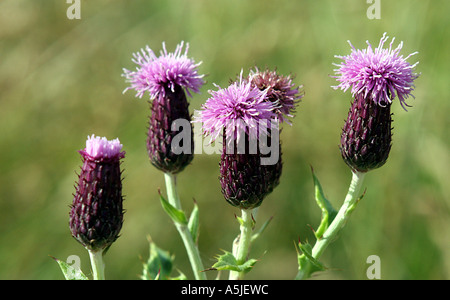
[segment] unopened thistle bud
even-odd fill
[[[342,131],[340,148],[343,159],[352,170],[360,172],[366,172],[384,165],[389,155],[391,147],[391,124],[392,120],[391,107],[392,102],[397,95],[403,108],[407,105],[405,100],[410,95],[414,88],[413,82],[419,75],[413,72],[417,63],[411,65],[405,60],[418,52],[410,54],[405,58],[399,54],[402,47],[402,42],[396,49],[392,49],[394,38],[387,49],[382,48],[388,37],[384,34],[377,48],[373,50],[369,42],[366,50],[356,50],[350,42],[353,51],[347,56],[335,56],[343,60],[336,70],[336,79],[341,83],[335,89],[341,89],[345,91],[350,88],[354,98],[345,124]]]
[[[172,150],[172,140],[179,132],[172,130],[172,123],[179,119],[185,120],[190,124],[191,118],[185,92],[190,96],[192,91],[198,93],[200,88],[204,84],[202,75],[197,74],[197,67],[201,64],[187,58],[188,44],[182,54],[184,44],[182,41],[177,47],[174,53],[168,53],[163,42],[163,50],[158,58],[148,46],[140,52],[134,54],[133,62],[139,66],[135,72],[124,69],[124,76],[132,85],[124,90],[133,89],[137,91],[136,96],[141,98],[146,91],[150,94],[151,104],[151,113],[148,130],[147,141],[147,148],[150,161],[156,168],[164,172],[175,174],[180,172],[192,161],[194,145],[191,137],[190,151],[175,154]]]
[[[79,151],[83,159],[83,163],[77,184],[76,190],[70,212],[70,219],[69,223],[71,232],[74,238],[79,242],[87,249],[94,252],[103,250],[111,245],[118,237],[122,227],[124,210],[123,209],[122,184],[120,165],[120,159],[124,158],[125,152],[121,152],[122,146],[118,139],[109,141],[105,138],[95,137],[93,135],[87,139],[85,149]]]

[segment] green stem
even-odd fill
[[[88,250],[90,258],[93,274],[93,279],[96,280],[105,280],[104,270],[105,266],[103,260],[103,250],[97,251],[95,252],[91,250]]]
[[[201,260],[197,246],[194,241],[188,227],[179,223],[175,222],[175,225],[182,239],[188,255],[194,275],[196,280],[207,280],[206,276],[204,272],[204,268]],[[176,176],[169,173],[165,173],[165,180],[168,197],[168,202],[177,209],[182,210],[180,200],[177,192],[176,185]]]
[[[242,216],[240,223],[240,233],[239,237],[235,241],[233,247],[233,256],[234,254],[238,264],[243,264],[247,259],[248,254],[251,241],[253,228],[252,209],[248,210],[243,209],[241,210]],[[229,279],[232,280],[243,279],[244,272],[231,271]]]
[[[314,259],[318,260],[325,250],[330,243],[336,239],[339,232],[345,225],[358,200],[363,181],[366,173],[352,172],[352,179],[349,188],[348,192],[342,205],[333,221],[329,226],[321,238],[317,240],[312,250],[312,255]],[[299,270],[296,279],[303,279],[308,278],[311,274],[310,270]],[[310,269],[311,266],[307,265],[307,269]]]

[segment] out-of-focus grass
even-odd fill
[[[190,56],[202,63],[199,71],[207,74],[207,83],[200,94],[191,98],[191,109],[200,109],[214,83],[224,86],[243,69],[247,71],[253,66],[277,68],[280,73],[296,75],[295,82],[304,85],[305,96],[291,127],[285,125],[282,134],[284,170],[281,183],[259,208],[258,223],[275,216],[264,234],[253,246],[250,253],[260,260],[247,278],[252,279],[293,279],[297,267],[294,243],[297,239],[314,241],[310,228],[318,225],[320,213],[314,202],[310,164],[314,167],[328,197],[336,207],[340,205],[350,180],[350,173],[340,156],[338,148],[341,127],[348,111],[351,95],[332,90],[334,54],[347,55],[350,50],[348,39],[358,48],[364,48],[366,39],[376,45],[383,32],[404,41],[403,55],[419,50],[410,62],[421,61],[417,68],[421,75],[416,81],[415,99],[409,99],[413,107],[406,112],[396,103],[393,108],[394,116],[393,147],[387,165],[366,175],[367,194],[338,238],[325,252],[322,260],[330,269],[313,277],[317,279],[366,279],[367,257],[374,254],[381,258],[381,275],[383,279],[450,279],[449,130],[449,79],[450,60],[449,19],[450,3],[446,1],[381,1],[381,20],[370,20],[365,16],[368,5],[363,1],[290,1],[286,0],[206,1],[161,0],[157,1],[81,1],[81,20],[67,20],[65,1],[33,0],[1,0],[0,8],[0,279],[64,279],[58,267],[48,255],[64,259],[73,254],[81,256],[83,270],[89,274],[88,254],[70,235],[68,228],[68,213],[80,160],[77,150],[83,148],[87,136],[93,134],[120,139],[127,154],[123,164],[125,171],[124,185],[126,216],[121,236],[106,255],[106,277],[112,279],[136,279],[141,270],[140,256],[146,258],[148,253],[147,234],[161,247],[175,253],[177,266],[189,277],[191,273],[180,237],[159,205],[157,188],[164,188],[163,175],[151,166],[146,156],[145,137],[148,109],[146,100],[135,99],[132,92],[121,94],[126,85],[121,75],[123,67],[132,68],[131,55],[147,44],[158,53],[164,40],[170,52],[182,40],[190,43]],[[196,155],[193,163],[179,177],[179,190],[185,210],[190,211],[194,197],[200,206],[201,231],[199,245],[205,265],[210,266],[219,249],[230,249],[232,241],[238,232],[238,225],[234,217],[238,212],[223,200],[217,179],[219,155]],[[216,273],[207,273],[213,279]]]

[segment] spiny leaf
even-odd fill
[[[302,253],[317,270],[325,270],[325,268],[322,263],[321,263],[313,257],[312,253],[312,249],[311,245],[307,243],[305,244],[299,243],[299,248]]]
[[[140,279],[147,280],[164,280],[168,279],[172,271],[173,267],[174,256],[167,251],[161,249],[154,243],[149,239],[149,243],[150,247],[149,256],[147,262],[143,263],[143,273]]]
[[[256,264],[257,260],[255,259],[250,259],[245,262],[241,264],[238,263],[236,259],[231,252],[225,251],[224,250],[224,254],[217,257],[218,261],[214,264],[210,270],[225,270],[241,272],[246,272],[248,271]]]
[[[63,273],[66,280],[89,280],[89,278],[78,268],[76,268],[63,261],[56,258],[52,257],[59,265]]]
[[[325,266],[313,257],[312,253],[312,249],[311,245],[307,243],[303,244],[299,242],[298,245],[300,251],[297,251],[299,270],[298,277],[306,278],[310,277],[312,273],[325,270]]]

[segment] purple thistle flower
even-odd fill
[[[174,53],[168,53],[163,42],[163,50],[158,58],[148,46],[134,55],[132,61],[139,66],[133,73],[125,68],[123,76],[132,84],[123,91],[125,92],[130,89],[136,89],[136,97],[142,97],[147,90],[152,100],[151,105],[151,113],[148,130],[147,141],[147,149],[151,163],[158,169],[164,172],[175,174],[181,172],[193,159],[193,152],[177,154],[173,153],[171,145],[173,138],[179,133],[172,130],[172,123],[180,118],[190,122],[191,118],[185,92],[191,97],[191,92],[198,93],[204,83],[203,76],[198,74],[197,68],[200,64],[187,57],[188,46],[187,44],[183,55],[184,42],[180,42]],[[193,142],[190,149],[193,150]]]
[[[267,69],[264,71],[259,71],[257,67],[255,70],[251,70],[249,75],[248,80],[262,91],[266,91],[266,101],[269,101],[273,103],[275,107],[274,111],[281,122],[287,121],[287,117],[293,117],[295,112],[295,108],[298,103],[304,94],[299,91],[303,86],[295,87],[290,76],[279,75],[276,71],[271,71]]]
[[[216,91],[210,91],[211,96],[202,107],[202,109],[196,117],[195,122],[202,122],[203,134],[211,136],[212,141],[217,139],[223,133],[223,149],[219,166],[220,172],[220,180],[222,192],[227,202],[241,209],[251,209],[259,206],[263,200],[273,189],[278,182],[272,173],[276,171],[281,171],[281,164],[269,165],[261,165],[262,156],[257,146],[256,152],[252,152],[251,143],[259,143],[260,134],[269,135],[272,130],[278,130],[278,121],[274,129],[267,126],[273,119],[277,120],[278,115],[275,111],[276,103],[267,99],[267,89],[261,90],[248,80],[243,80],[241,71],[239,80],[232,83],[225,89],[220,88]],[[243,143],[244,149],[239,148]]]
[[[93,135],[87,139],[85,149],[78,152],[82,155],[83,162],[69,216],[70,216],[69,226],[73,237],[87,249],[95,252],[102,251],[111,245],[118,237],[122,226],[124,213],[123,208],[122,186],[120,166],[120,159],[124,158],[125,152],[121,151],[122,147],[118,139],[109,141],[105,138],[95,137]]]
[[[353,50],[349,56],[336,56],[344,61],[340,64],[334,64],[340,68],[334,70],[337,76],[333,76],[341,83],[333,88],[345,91],[350,88],[353,96],[360,93],[364,94],[364,98],[369,98],[376,103],[383,106],[390,104],[397,94],[403,108],[407,107],[406,100],[414,88],[413,81],[419,76],[412,71],[418,63],[412,65],[406,61],[411,56],[417,54],[417,51],[405,57],[399,54],[404,42],[400,43],[397,48],[393,49],[393,43],[395,38],[392,39],[388,49],[383,49],[384,44],[389,37],[384,33],[377,48],[373,50],[371,45],[367,40],[368,48],[361,50],[357,49],[348,41]]]
[[[140,52],[134,53],[132,61],[138,65],[135,72],[123,68],[123,75],[131,85],[124,90],[124,92],[130,89],[136,90],[136,97],[142,98],[143,94],[148,91],[152,100],[159,96],[165,97],[167,88],[174,92],[177,85],[183,87],[190,97],[192,92],[198,93],[200,88],[204,83],[203,79],[204,75],[198,75],[197,68],[201,63],[196,63],[187,57],[189,44],[187,44],[183,55],[182,50],[185,42],[181,42],[173,53],[168,53],[163,42],[163,50],[159,53],[161,54],[158,58],[148,45]]]
[[[238,81],[235,82],[223,89],[216,85],[218,91],[209,91],[211,97],[202,105],[202,109],[195,118],[195,122],[201,122],[203,127],[203,134],[210,135],[212,141],[216,140],[223,131],[230,141],[239,141],[241,138],[241,133],[244,133],[252,139],[258,139],[258,125],[260,121],[269,120],[276,117],[273,103],[266,101],[266,91],[262,91],[247,81],[242,80],[242,70]]]
[[[109,141],[104,137],[100,138],[93,135],[86,140],[86,146],[84,150],[80,150],[80,152],[84,157],[94,161],[97,160],[99,161],[116,160],[124,157],[125,152],[120,152],[123,146],[117,138],[113,140]]]
[[[396,49],[392,49],[393,39],[388,49],[382,48],[388,38],[385,33],[381,39],[378,47],[374,51],[368,41],[368,48],[364,50],[357,50],[350,44],[353,50],[349,56],[335,56],[344,60],[336,71],[336,79],[341,82],[335,89],[339,88],[345,91],[350,87],[354,98],[342,131],[340,148],[343,159],[353,171],[366,172],[381,167],[387,161],[391,147],[392,133],[391,125],[392,121],[391,106],[393,100],[397,95],[403,108],[407,105],[405,101],[414,88],[413,81],[419,76],[412,71],[417,64],[411,65],[405,60],[418,52],[410,54],[405,58],[399,54],[402,47],[402,42]]]

